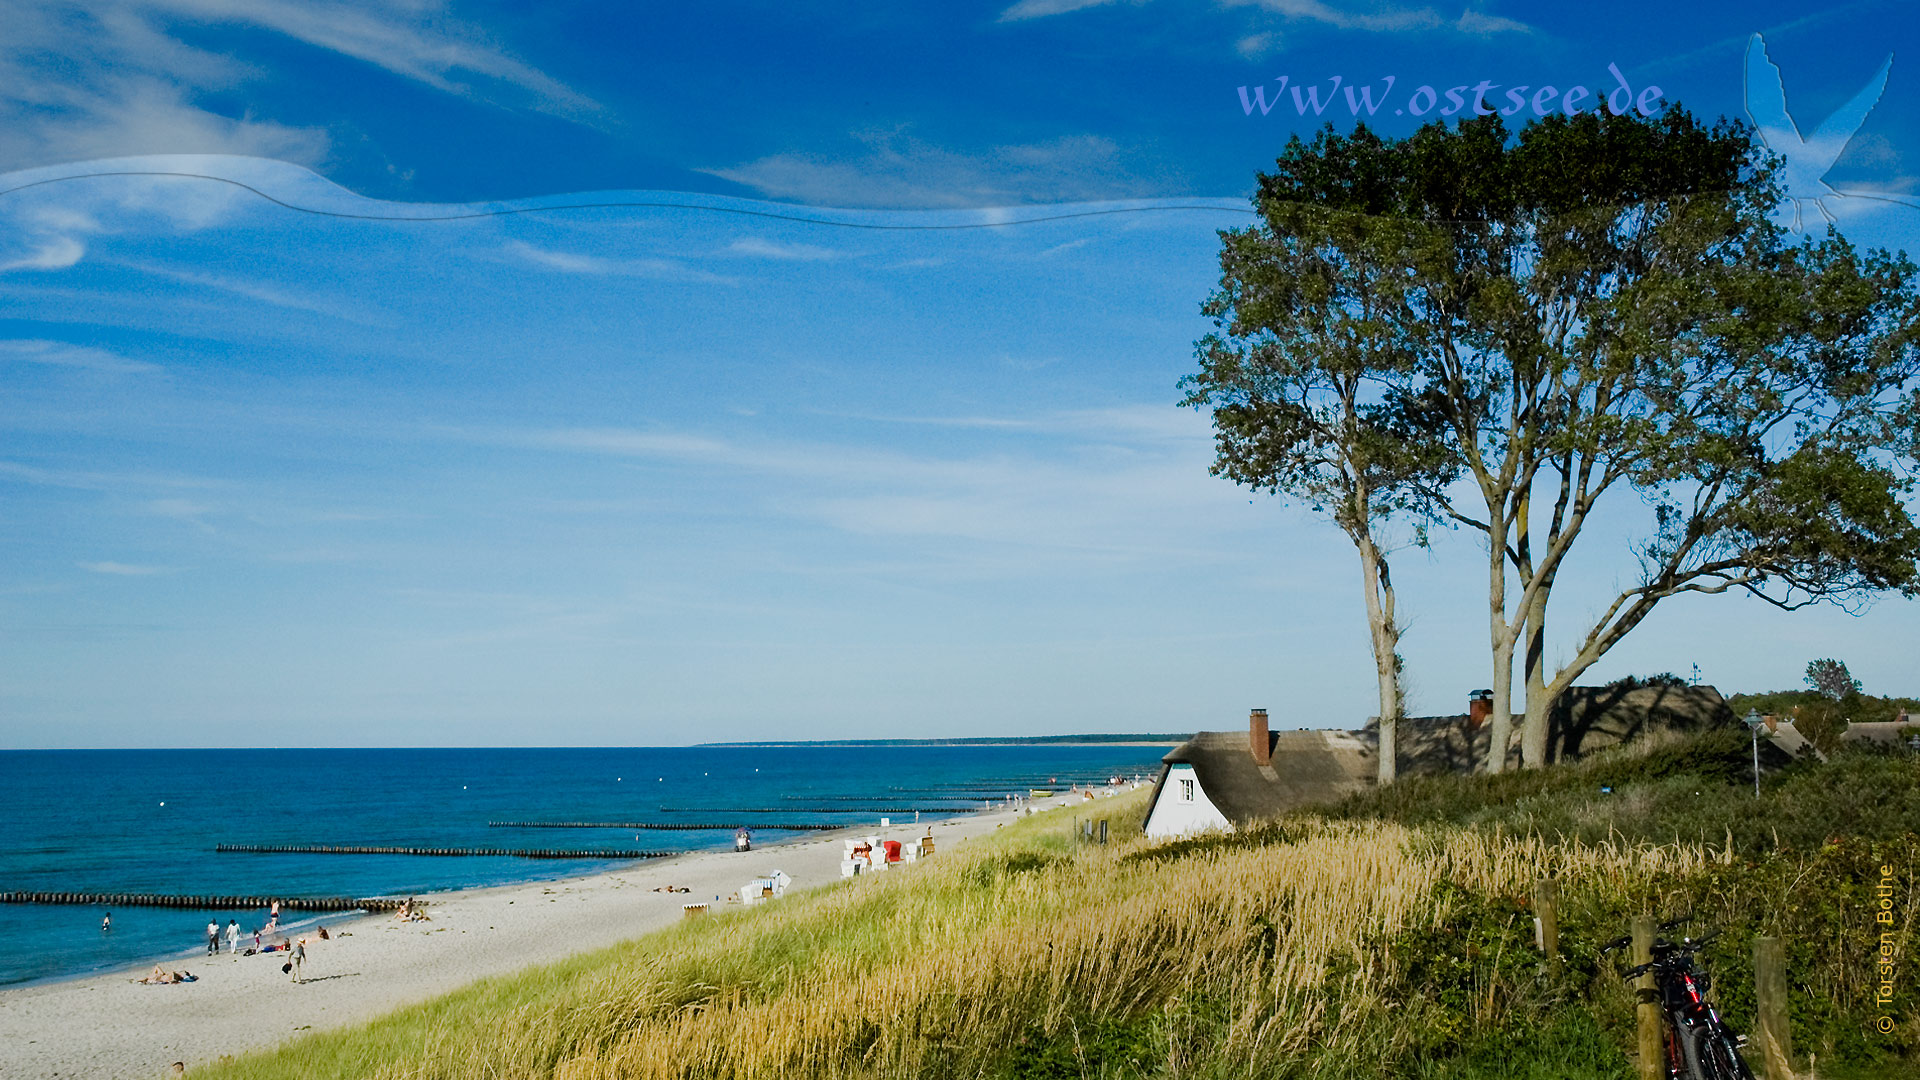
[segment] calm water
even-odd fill
[[[903,807],[934,805],[967,784],[1004,795],[1056,777],[1061,784],[1153,772],[1166,748],[1095,746],[914,747],[89,751],[0,751],[0,891],[347,896],[401,895],[576,875],[623,864],[601,860],[214,853],[218,843],[676,850],[728,848],[731,832],[488,828],[489,820],[877,823],[883,798]],[[111,930],[100,930],[102,909],[85,906],[0,904],[0,985],[77,974],[188,953],[202,947],[206,922],[236,919],[248,931],[264,922],[265,911],[115,908]],[[792,807],[780,813],[739,813],[731,808]],[[756,845],[795,834],[762,831]]]

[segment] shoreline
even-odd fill
[[[175,1060],[194,1065],[275,1045],[301,1033],[349,1026],[482,980],[599,949],[669,926],[684,917],[681,904],[728,896],[750,880],[778,869],[792,877],[790,892],[837,883],[844,838],[875,835],[903,841],[933,831],[937,858],[954,845],[1016,820],[1019,810],[1002,808],[920,823],[862,826],[792,837],[742,853],[729,850],[693,852],[575,877],[420,894],[430,922],[402,924],[383,912],[327,921],[331,940],[308,936],[304,983],[296,984],[279,970],[285,953],[183,957],[175,969],[195,972],[194,983],[151,986],[130,981],[151,970],[148,964],[0,988],[0,1076],[134,1078],[160,1076]],[[669,894],[652,891],[667,883],[692,891]]]

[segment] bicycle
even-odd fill
[[[1745,1040],[1736,1034],[1704,997],[1711,984],[1706,972],[1696,967],[1697,950],[1719,936],[1716,930],[1698,939],[1682,937],[1678,943],[1657,937],[1651,947],[1651,961],[1628,969],[1622,977],[1631,982],[1651,972],[1665,1025],[1663,1040],[1669,1080],[1755,1080],[1739,1051]],[[1602,947],[1601,955],[1631,946],[1631,936],[1622,937]],[[1670,931],[1690,921],[1684,917],[1660,924],[1659,931]]]

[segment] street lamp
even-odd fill
[[[1749,713],[1742,719],[1752,734],[1754,787],[1756,799],[1760,796],[1760,775],[1758,755],[1758,732],[1765,722],[1755,708],[1750,708]]]

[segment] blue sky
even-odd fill
[[[1240,224],[1253,175],[1307,119],[1292,102],[1248,115],[1237,88],[1369,83],[1614,89],[1608,68],[1709,115],[1739,112],[1748,35],[1761,30],[1803,133],[1848,101],[1894,51],[1887,89],[1826,176],[1829,209],[1857,241],[1920,249],[1914,77],[1903,64],[1920,27],[1898,4],[1858,4],[1811,16],[1787,6],[1719,5],[1674,12],[1658,26],[1580,6],[1094,3],[911,6],[363,5],[162,0],[152,3],[11,6],[0,63],[0,672],[0,746],[655,744],[732,738],[1009,734],[1229,726],[1256,704],[1297,725],[1359,724],[1374,694],[1351,549],[1312,515],[1210,478],[1207,418],[1174,407],[1216,272],[1214,230]],[[1594,674],[1691,669],[1727,688],[1794,685],[1807,658],[1841,655],[1872,690],[1911,692],[1915,604],[1786,615],[1728,596],[1672,602]],[[1448,712],[1486,679],[1475,544],[1451,535],[1400,562],[1415,707]],[[1632,567],[1597,539],[1563,603],[1569,616],[1601,603]],[[1393,96],[1374,121],[1391,134],[1414,125]],[[1638,508],[1629,498],[1608,528],[1630,535]]]

